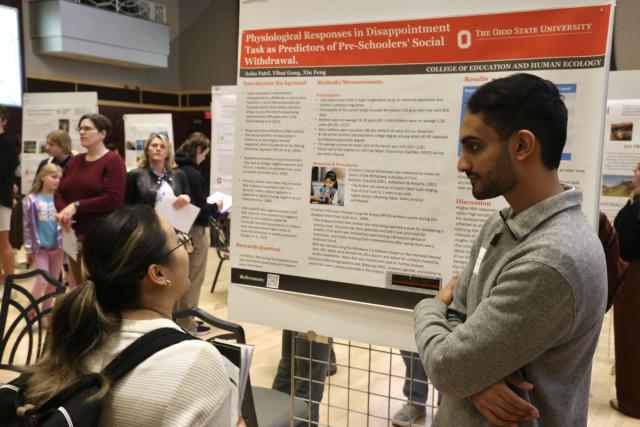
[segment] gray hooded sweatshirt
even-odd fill
[[[533,384],[534,388],[529,393],[511,388],[539,409],[540,418],[518,424],[522,426],[586,426],[592,361],[604,313],[607,294],[605,258],[602,247],[593,228],[581,212],[582,194],[570,186],[566,191],[540,202],[515,216],[509,207],[487,219],[472,248],[469,260],[455,289],[453,303],[448,307],[437,299],[424,299],[414,309],[416,343],[426,372],[436,388],[446,395],[437,413],[433,426],[449,427],[482,426],[492,425],[476,408],[470,397],[512,374]]]

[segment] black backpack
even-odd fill
[[[96,374],[86,375],[77,383],[61,391],[36,410],[28,411],[25,417],[17,417],[16,409],[24,404],[25,387],[31,374],[26,372],[8,384],[0,386],[0,425],[9,427],[30,426],[50,427],[93,426],[98,424],[101,412],[102,399],[87,400],[100,389],[100,377]],[[158,351],[183,341],[195,338],[185,332],[172,328],[161,328],[147,333],[135,341],[120,353],[101,373],[111,379],[112,384],[116,382],[139,364]]]

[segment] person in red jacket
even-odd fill
[[[100,218],[117,208],[124,206],[124,199],[126,184],[126,169],[123,159],[116,153],[109,151],[106,147],[104,141],[111,132],[112,126],[108,118],[99,114],[85,114],[80,120],[77,129],[80,135],[81,144],[88,151],[73,157],[67,165],[58,190],[55,195],[55,205],[58,212],[56,218],[64,230],[68,230],[73,227],[80,243],[78,255],[75,261],[70,258],[70,266],[76,283],[81,283],[84,279],[84,274],[82,270],[82,252],[81,245],[85,232]]]

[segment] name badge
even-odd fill
[[[482,261],[486,253],[486,249],[483,247],[481,247],[478,254],[474,267],[473,272],[474,275],[477,275],[479,271]]]

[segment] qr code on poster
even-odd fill
[[[266,287],[271,288],[276,288],[276,290],[279,286],[279,280],[280,276],[277,274],[268,274],[267,277],[267,282]]]

